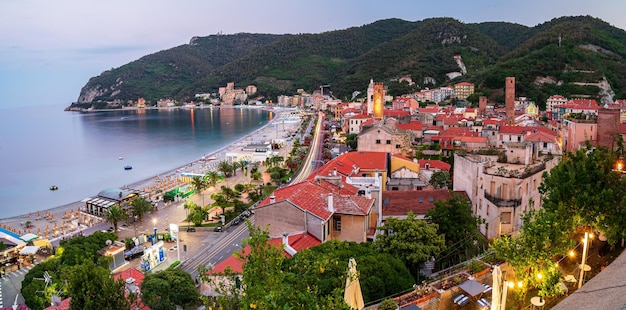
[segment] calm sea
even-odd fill
[[[190,110],[182,109],[95,112],[83,113],[63,111],[63,106],[48,106],[0,109],[0,219],[60,206],[94,196],[102,189],[119,187],[136,182],[184,165],[221,148],[268,123],[270,119],[269,113],[258,109],[207,108]],[[50,191],[50,185],[58,185],[58,191]],[[124,165],[132,165],[133,170],[124,170]]]

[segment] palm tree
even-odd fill
[[[190,214],[193,209],[194,211],[197,206],[194,202],[190,200],[191,201],[186,202],[183,206],[186,211],[186,220],[189,224],[190,220]]]
[[[107,222],[111,223],[114,227],[114,231],[117,232],[118,228],[118,222],[124,220],[128,217],[127,216],[126,212],[118,205],[113,205],[104,212],[104,218]]]
[[[219,175],[217,171],[212,171],[214,170],[207,172],[204,177],[207,180],[208,186],[215,186],[219,177]]]
[[[201,195],[202,199],[202,204],[204,207],[204,197],[201,192],[206,188],[208,184],[207,180],[203,177],[198,176],[194,176],[192,179],[191,184],[192,186],[199,195]]]
[[[233,170],[233,166],[230,162],[226,161],[221,161],[218,163],[218,167],[217,170],[223,173],[225,177],[230,177],[230,174],[231,176]]]
[[[136,197],[132,199],[130,203],[132,206],[132,212],[133,216],[137,216],[140,221],[142,220],[143,216],[153,209],[153,205],[147,200],[143,197],[136,196]]]

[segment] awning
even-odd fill
[[[39,249],[41,247],[37,246],[26,246],[22,248],[19,253],[21,255],[35,255]]]
[[[36,235],[31,233],[27,233],[29,234],[22,235],[20,238],[21,240],[25,242],[29,242],[34,240],[40,237]]]
[[[466,292],[472,297],[477,295],[483,292],[486,288],[480,283],[474,280],[468,280],[459,286],[459,289],[460,288]]]
[[[36,246],[43,248],[52,248],[52,246],[51,242],[47,239],[38,239],[33,241],[33,245]]]

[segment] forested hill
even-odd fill
[[[252,84],[258,87],[260,95],[272,98],[282,94],[290,95],[300,88],[310,92],[325,84],[330,84],[334,95],[347,101],[355,90],[364,93],[370,79],[390,85],[390,92],[401,92],[407,89],[393,85],[401,77],[409,75],[418,87],[436,87],[464,81],[475,83],[478,93],[494,97],[503,86],[505,76],[516,76],[518,95],[530,97],[541,104],[552,94],[600,98],[598,81],[605,79],[617,98],[626,98],[626,32],[603,21],[589,16],[557,18],[534,27],[504,22],[490,22],[475,24],[465,24],[450,18],[435,18],[412,22],[396,19],[382,20],[363,26],[315,34],[272,35],[243,33],[192,38],[188,44],[148,55],[118,68],[106,71],[88,81],[81,91],[76,105],[84,106],[99,102],[135,100],[140,97],[153,101],[163,98],[187,100],[197,93],[213,92],[232,81],[240,88]]]

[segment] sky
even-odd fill
[[[492,21],[513,22],[531,27],[561,16],[591,15],[622,29],[626,29],[626,3],[622,0],[537,0],[515,1],[490,0],[456,1],[389,0],[325,0],[307,1],[285,0],[113,0],[100,1],[80,0],[0,0],[0,108],[25,105],[55,104],[66,106],[77,100],[80,91],[90,78],[108,69],[119,67],[143,56],[188,43],[191,37],[213,35],[219,32],[225,35],[244,32],[277,34],[318,33],[369,24],[382,19],[397,18],[412,22],[435,17],[451,17],[465,23]]]

